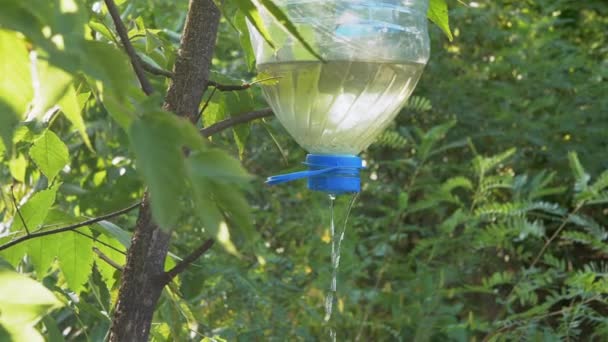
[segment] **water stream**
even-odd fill
[[[335,222],[335,203],[336,199],[335,195],[329,195],[330,203],[330,225],[331,247],[331,253],[332,275],[331,282],[325,300],[325,314],[324,321],[329,327],[330,340],[334,342],[336,341],[336,332],[331,321],[333,309],[338,300],[337,293],[337,277],[340,260],[341,244],[344,238],[348,219],[358,195],[353,196],[347,208],[343,226],[340,233],[336,235]]]

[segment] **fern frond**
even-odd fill
[[[562,240],[578,243],[586,245],[591,245],[595,239],[594,238],[594,237],[586,233],[578,231],[564,231],[560,236]]]
[[[492,216],[501,216],[505,217],[522,215],[532,211],[540,211],[559,216],[564,216],[567,214],[567,210],[554,203],[540,201],[535,202],[525,202],[503,203],[491,203],[478,208],[475,212],[475,217]]]
[[[587,184],[581,185],[577,183],[576,187],[584,187],[577,194],[575,198],[577,202],[583,202],[581,201],[590,202],[595,202],[599,199],[605,198],[608,194],[604,190],[608,189],[608,170],[604,171],[592,185],[587,186]]]
[[[589,180],[590,180],[590,176],[584,169],[579,159],[577,154],[574,152],[569,152],[568,156],[570,167],[572,171],[575,178],[575,184],[574,188],[575,192],[579,193],[584,191],[587,189]]]
[[[432,109],[432,105],[430,101],[426,98],[418,96],[412,96],[407,102],[404,107],[404,109],[411,111],[418,112],[426,112]]]
[[[608,233],[604,227],[599,224],[592,218],[588,216],[580,214],[570,215],[568,218],[568,222],[572,223],[582,228],[599,240],[602,241],[608,238]]]
[[[506,271],[502,272],[498,272],[494,273],[489,277],[483,278],[482,281],[483,286],[489,289],[500,285],[511,284],[515,278],[514,273]]]
[[[477,156],[473,161],[473,165],[474,169],[479,177],[483,177],[489,171],[493,169],[508,159],[515,154],[516,150],[515,148],[512,148],[500,154],[494,156],[488,157]]]
[[[462,176],[457,176],[451,178],[444,182],[441,186],[441,190],[448,193],[457,188],[463,188],[469,190],[470,190],[474,187],[473,186],[472,182],[467,178]]]
[[[565,260],[560,259],[549,253],[545,253],[543,256],[543,262],[548,265],[554,268],[563,272],[566,272],[567,268],[567,264]]]
[[[405,148],[408,144],[408,140],[395,131],[390,130],[384,132],[376,139],[375,144],[381,146],[393,149],[401,149]]]

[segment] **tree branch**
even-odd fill
[[[139,207],[142,202],[138,202],[126,208],[101,216],[78,223],[60,228],[34,233],[29,234],[16,239],[6,243],[0,246],[0,251],[4,250],[10,247],[31,239],[40,237],[74,230],[78,228],[93,224],[98,222],[112,218],[125,214]]]
[[[273,114],[272,110],[269,108],[259,110],[250,112],[233,117],[216,123],[208,127],[201,129],[200,132],[203,136],[208,137],[224,130],[233,126],[245,123],[252,121],[256,119],[272,116]]]
[[[115,25],[116,30],[126,52],[129,57],[134,70],[143,90],[145,94],[150,95],[155,91],[146,76],[139,57],[129,39],[127,30],[121,18],[117,7],[113,0],[104,0],[110,14]]]
[[[210,86],[215,88],[220,91],[236,91],[249,89],[252,85],[249,83],[245,83],[241,85],[228,85],[220,84],[214,81],[209,80],[207,84]]]
[[[149,204],[149,199],[147,193],[144,198],[129,249],[116,302],[108,342],[135,341],[147,341],[156,305],[166,285],[163,281],[165,273],[164,267],[172,232],[164,230],[154,222]],[[165,98],[164,109],[192,121],[197,118],[199,108],[209,77],[209,70],[214,52],[221,12],[213,0],[190,0],[187,14],[178,52],[173,69],[173,76]]]
[[[103,252],[96,247],[93,247],[92,249],[99,257],[101,259],[107,263],[111,266],[118,270],[122,272],[123,270],[123,266],[121,266],[114,261],[103,253]]]
[[[167,70],[162,69],[155,66],[140,59],[142,67],[144,70],[152,74],[160,76],[164,76],[168,78],[173,78],[174,76],[175,75],[171,72]]]
[[[255,80],[249,83],[244,83],[240,85],[225,85],[211,80],[210,79],[206,85],[211,86],[220,91],[234,91],[245,90],[250,88],[254,85],[260,83],[266,83],[274,80],[275,81],[283,77],[281,76],[273,76],[269,77]],[[273,82],[267,84],[273,84]]]
[[[170,270],[165,273],[165,282],[168,283],[179,274],[183,272],[187,267],[195,261],[206,252],[215,244],[215,240],[209,239],[204,242],[194,251],[175,266]]]

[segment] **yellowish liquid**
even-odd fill
[[[262,86],[266,99],[285,128],[303,148],[312,153],[339,154],[357,154],[369,146],[394,118],[412,93],[422,73],[424,65],[416,63],[401,63],[399,64],[351,61],[330,61],[325,63],[317,62],[295,62],[266,64],[258,65],[258,71],[280,78],[276,84]]]

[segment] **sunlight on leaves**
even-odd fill
[[[453,40],[453,36],[449,26],[448,6],[445,0],[430,0],[429,9],[427,15],[429,19],[434,23],[441,28],[451,42]]]
[[[19,122],[24,116],[33,95],[33,91],[30,70],[30,64],[25,42],[17,33],[0,29],[0,56],[2,56],[2,63],[0,63],[0,136],[6,148],[12,146],[12,140],[13,131]]]
[[[41,317],[51,311],[64,305],[55,297],[55,295],[39,283],[23,275],[7,270],[0,270],[0,316],[0,323],[7,331],[14,341],[44,341],[43,337],[34,327]]]
[[[29,154],[32,159],[48,179],[52,181],[63,168],[70,162],[68,149],[67,147],[56,134],[49,130],[46,130],[40,138],[34,142],[33,146],[30,149]]]

